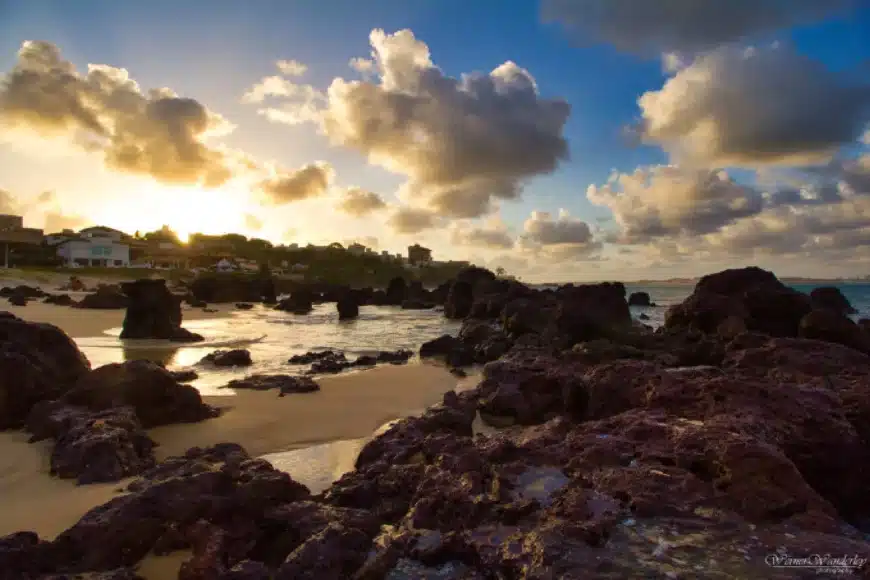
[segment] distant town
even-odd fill
[[[417,244],[408,247],[406,255],[374,250],[358,243],[318,245],[275,245],[266,240],[235,234],[214,235],[192,234],[186,243],[182,243],[175,232],[167,226],[152,232],[130,234],[105,226],[93,226],[76,231],[70,230],[47,233],[40,229],[23,227],[23,217],[14,215],[0,215],[0,241],[3,245],[0,263],[7,267],[25,268],[29,267],[82,269],[105,268],[200,271],[256,273],[265,267],[274,275],[302,280],[311,278],[328,281],[346,281],[347,276],[376,281],[388,276],[405,275],[416,278],[437,280],[471,264],[465,261],[434,261],[431,250]]]

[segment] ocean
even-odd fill
[[[402,310],[388,307],[366,306],[361,308],[359,319],[339,322],[334,304],[320,304],[309,315],[295,315],[266,308],[260,305],[249,311],[233,311],[228,318],[185,322],[184,326],[206,337],[205,343],[170,345],[157,341],[119,341],[120,328],[108,330],[104,336],[77,340],[79,346],[94,366],[142,358],[161,361],[170,369],[191,367],[214,349],[243,348],[250,350],[254,363],[252,367],[233,369],[218,369],[196,366],[201,378],[192,383],[205,395],[231,395],[233,391],[220,388],[230,380],[255,373],[281,373],[292,374],[304,371],[307,367],[292,366],[285,363],[290,356],[313,350],[333,349],[345,352],[349,358],[382,350],[409,349],[416,352],[422,343],[446,333],[457,334],[460,322],[445,319],[439,310]],[[648,291],[656,307],[631,307],[634,318],[646,313],[649,318],[646,323],[658,328],[664,321],[664,315],[668,307],[685,299],[693,291],[693,285],[660,284],[643,286],[627,285],[627,292]],[[842,284],[838,287],[859,312],[855,317],[870,316],[870,284]],[[795,289],[808,293],[818,285],[794,285]]]

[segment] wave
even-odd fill
[[[267,338],[267,334],[253,337],[236,337],[228,338],[218,337],[199,342],[172,342],[167,340],[147,339],[123,339],[111,337],[97,337],[80,339],[76,339],[77,345],[89,348],[134,348],[138,350],[160,350],[188,348],[240,347],[262,342]]]

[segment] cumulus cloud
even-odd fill
[[[210,138],[226,134],[234,128],[230,123],[194,99],[181,97],[166,88],[143,91],[125,69],[102,65],[89,65],[87,73],[79,73],[72,63],[64,59],[58,47],[48,42],[26,41],[21,46],[15,66],[0,81],[0,124],[10,128],[32,130],[44,135],[65,135],[82,148],[102,154],[107,166],[117,170],[148,175],[164,183],[218,186],[232,177],[231,162],[222,148],[209,143]]]
[[[563,100],[541,98],[533,75],[513,62],[507,61],[488,73],[470,73],[457,78],[446,76],[431,60],[428,46],[406,29],[390,35],[379,29],[370,34],[371,59],[354,59],[351,66],[370,80],[334,79],[325,95],[306,85],[306,97],[260,112],[275,121],[292,123],[315,119],[331,143],[363,153],[372,162],[409,178],[400,195],[411,204],[425,206],[442,216],[457,218],[478,218],[493,211],[498,201],[518,199],[526,179],[551,172],[569,153],[563,131],[571,106]]]
[[[666,52],[702,52],[721,45],[764,34],[793,25],[816,20],[855,7],[861,0],[697,0],[543,0],[542,9],[544,20],[559,21],[583,41],[601,41],[615,45],[618,49],[644,55],[656,55]]]
[[[554,217],[550,212],[533,211],[530,216],[523,224],[523,233],[519,239],[520,247],[525,250],[544,255],[557,260],[575,258],[590,255],[601,248],[601,243],[595,239],[591,228],[586,222],[572,217],[566,210],[560,209],[558,215]]]
[[[306,73],[308,69],[308,66],[296,60],[280,60],[275,63],[282,74],[289,76],[300,76]]]
[[[400,207],[395,209],[386,222],[396,233],[405,235],[416,234],[429,229],[435,228],[439,222],[438,215],[428,210],[410,207]]]
[[[504,223],[499,219],[492,219],[482,225],[467,225],[455,224],[451,231],[451,242],[456,245],[470,246],[493,249],[509,249],[514,246],[515,240]]]
[[[607,183],[601,186],[590,185],[586,195],[592,203],[609,208],[613,213],[615,222],[621,231],[621,240],[628,243],[643,242],[655,237],[684,234],[695,235],[709,233],[737,219],[759,213],[764,205],[762,195],[756,189],[736,183],[723,171],[695,170],[670,165],[641,167],[629,174],[613,173]]]
[[[642,115],[640,131],[645,141],[663,146],[681,162],[715,166],[802,165],[827,162],[842,145],[855,142],[863,131],[870,114],[870,84],[827,69],[822,63],[803,56],[786,47],[773,46],[759,49],[723,48],[700,57],[691,64],[677,71],[660,90],[647,92],[638,101]]]
[[[277,172],[259,183],[259,189],[266,194],[273,204],[284,204],[320,196],[324,194],[330,186],[334,177],[334,170],[330,164],[323,162],[317,162],[305,166],[294,171]]]
[[[345,213],[358,217],[363,217],[386,207],[386,203],[381,196],[373,192],[354,187],[345,190],[338,202],[338,208]]]
[[[253,231],[258,231],[262,229],[263,225],[263,221],[255,215],[249,213],[244,215],[244,221],[246,229]]]

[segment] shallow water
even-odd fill
[[[183,322],[183,327],[205,336],[206,342],[191,344],[168,344],[163,341],[118,339],[121,328],[110,329],[101,337],[77,339],[77,343],[94,367],[127,360],[144,359],[159,361],[172,369],[194,366],[205,356],[216,349],[243,348],[250,350],[254,365],[244,368],[219,369],[195,366],[201,377],[192,384],[204,395],[231,395],[233,391],[219,388],[231,380],[257,373],[297,374],[308,368],[285,363],[290,356],[313,350],[335,349],[345,352],[349,358],[382,350],[409,349],[416,352],[422,343],[446,333],[456,334],[461,323],[445,319],[442,312],[433,310],[415,311],[389,307],[365,306],[361,308],[359,319],[339,322],[335,304],[320,304],[309,315],[296,315],[278,311],[258,305],[248,311],[235,311],[227,318]]]

